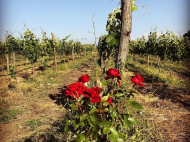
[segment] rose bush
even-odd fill
[[[119,128],[126,128],[130,129],[131,125],[137,126],[138,122],[132,115],[133,109],[144,109],[139,103],[128,98],[128,95],[133,93],[132,89],[128,92],[127,90],[123,89],[119,86],[121,84],[119,80],[121,80],[121,76],[119,70],[111,68],[106,72],[107,76],[105,78],[106,81],[104,81],[100,84],[104,85],[104,89],[102,90],[98,87],[86,88],[83,83],[86,83],[88,76],[89,75],[84,75],[79,78],[79,82],[67,86],[67,90],[65,91],[65,95],[72,99],[70,106],[71,107],[70,112],[73,112],[74,116],[74,119],[68,120],[65,125],[64,130],[66,134],[69,130],[70,126],[73,126],[70,128],[74,128],[73,133],[77,133],[76,138],[76,142],[82,142],[97,141],[101,142],[112,141],[124,142],[125,140],[124,136],[125,134],[120,131]],[[132,80],[135,84],[142,85],[143,78],[139,75],[135,75]],[[129,107],[130,105],[132,108],[131,112],[126,112]],[[108,79],[112,79],[112,81],[108,81]]]

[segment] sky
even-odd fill
[[[41,28],[47,33],[47,37],[51,37],[51,32],[53,32],[56,38],[63,39],[66,35],[73,34],[69,39],[79,40],[83,44],[88,43],[93,43],[95,39],[93,32],[94,32],[92,18],[94,13],[94,21],[96,37],[99,37],[103,34],[107,34],[106,29],[106,25],[108,18],[108,14],[113,11],[114,8],[118,8],[120,0],[0,0],[0,38],[4,43],[5,39],[6,31],[11,32],[15,38],[19,37],[19,32],[23,34],[26,29],[25,25],[35,34],[37,38],[41,38]],[[187,32],[190,28],[190,0],[136,0],[136,4],[139,10],[132,13],[132,28],[131,39],[134,40],[145,35],[145,38],[150,33],[151,29],[157,28],[157,32],[160,33],[161,31],[166,32],[166,29],[171,30],[177,35],[182,35]]]

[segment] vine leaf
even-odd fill
[[[111,34],[113,35],[108,35],[106,39],[106,43],[107,42],[109,46],[113,46],[114,45],[119,44],[120,41],[119,38],[116,38],[116,34]]]

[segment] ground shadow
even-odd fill
[[[172,88],[168,86],[168,84],[158,78],[154,77],[153,76],[146,73],[146,72],[139,68],[134,66],[133,64],[129,64],[130,67],[131,65],[131,69],[129,69],[129,71],[140,74],[144,78],[145,88],[147,87],[149,89],[141,89],[143,88],[139,86],[138,85],[136,89],[142,94],[147,95],[147,93],[152,92],[154,91],[152,90],[156,90],[153,94],[153,95],[158,97],[163,100],[171,100],[171,101],[179,106],[183,107],[188,110],[190,110],[190,99],[183,97],[190,95],[189,93],[184,90],[177,88]],[[179,95],[182,94],[184,95]]]

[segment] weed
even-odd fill
[[[40,94],[39,97],[40,98],[44,98],[46,96],[44,94]]]
[[[60,81],[57,81],[56,84],[60,84]]]
[[[41,123],[40,119],[30,119],[32,120],[25,121],[24,125],[27,126],[31,127],[30,128],[30,131],[32,131],[37,127],[42,125],[42,121]]]
[[[7,123],[10,121],[8,120],[14,119],[16,115],[20,114],[22,112],[18,109],[8,109],[5,113],[5,114],[0,117],[0,122],[3,123]]]
[[[32,88],[31,85],[28,89],[28,92],[32,92]]]

